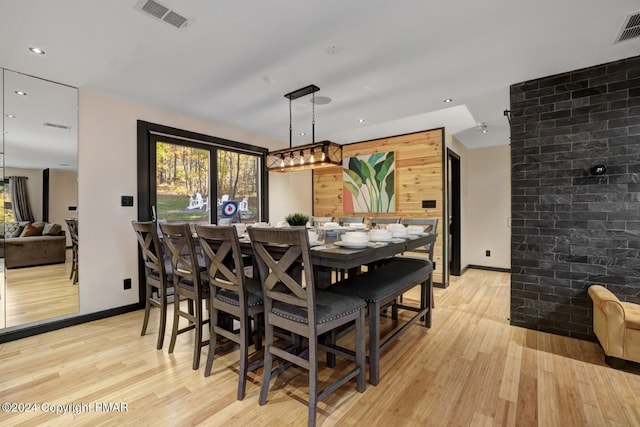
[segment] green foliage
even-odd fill
[[[285,220],[289,225],[293,226],[306,225],[307,223],[310,219],[310,217],[304,214],[300,213],[289,214],[285,219]]]
[[[365,212],[390,212],[395,205],[395,156],[393,151],[385,153],[374,153],[366,159],[355,157],[350,157],[347,167],[343,169],[343,177],[344,187],[352,196],[358,211]]]

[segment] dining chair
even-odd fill
[[[145,299],[145,310],[141,336],[146,334],[151,308],[156,307],[160,308],[160,320],[157,343],[157,349],[162,349],[165,333],[168,302],[168,297],[173,294],[172,275],[171,261],[165,258],[164,251],[160,241],[157,229],[157,224],[154,222],[141,222],[133,220],[132,225],[138,240],[141,254],[144,265],[146,294]]]
[[[294,364],[307,370],[309,375],[308,425],[315,425],[317,403],[333,391],[355,377],[357,381],[357,392],[365,391],[365,353],[364,302],[361,298],[348,297],[316,289],[309,249],[308,235],[305,227],[291,227],[279,229],[250,228],[249,233],[262,284],[265,316],[264,376],[259,401],[260,406],[266,403],[270,381],[290,365]],[[318,350],[322,349],[329,353],[354,360],[351,352],[338,346],[329,338],[326,344],[318,340],[321,335],[355,321],[355,366],[321,391],[318,390]],[[308,339],[308,347],[300,353],[291,352],[274,344],[274,326]],[[274,357],[287,362],[272,370]],[[301,262],[303,270],[300,275],[292,273]]]
[[[404,218],[402,221],[403,224],[408,226],[413,225],[426,226],[424,231],[431,233],[437,233],[437,226],[439,218]],[[434,258],[434,249],[435,243],[425,245],[423,249],[414,249],[410,252],[419,253],[424,253],[431,262],[434,270],[436,269],[436,264]],[[431,287],[432,292],[431,299],[432,308],[435,308],[435,301],[433,293],[433,287]]]
[[[79,275],[79,266],[78,259],[79,245],[78,234],[79,230],[78,223],[78,218],[65,218],[65,222],[69,230],[72,247],[72,261],[70,274],[69,279],[73,279],[73,284],[77,284]]]
[[[256,363],[249,365],[249,348],[252,335],[251,318],[258,331],[258,315],[263,313],[263,305],[262,292],[260,280],[247,277],[237,233],[236,227],[232,226],[227,227],[196,225],[196,232],[205,260],[209,284],[210,337],[208,354],[204,377],[210,376],[219,339],[223,337],[240,346],[239,377],[237,399],[242,400],[245,395],[247,373],[262,366],[262,358]],[[234,331],[224,325],[224,315],[234,317],[239,323],[239,329]],[[261,338],[259,331],[256,336],[256,348]]]
[[[363,223],[364,221],[364,217],[338,217],[337,220],[338,224],[342,226],[346,224],[353,223]]]
[[[369,227],[372,229],[377,228],[381,225],[395,224],[400,223],[401,219],[400,217],[369,217]]]
[[[173,353],[175,346],[177,335],[195,329],[194,351],[192,368],[196,370],[199,366],[201,351],[201,347],[208,345],[208,341],[203,341],[203,327],[210,321],[204,318],[203,301],[207,301],[209,297],[208,277],[201,269],[202,264],[196,251],[189,223],[164,223],[159,225],[163,235],[164,244],[171,254],[171,262],[174,290],[174,314],[171,339],[168,353]],[[190,323],[185,327],[179,330],[179,321],[181,317],[187,319]],[[188,311],[182,310],[180,304],[183,299],[187,301]]]
[[[317,225],[321,225],[328,222],[332,222],[334,217],[330,216],[312,216],[310,221],[310,225],[313,226]]]

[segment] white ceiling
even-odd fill
[[[193,20],[188,28],[180,30],[135,10],[136,0],[0,0],[0,66],[24,73],[149,104],[164,109],[237,128],[288,143],[288,102],[284,94],[313,83],[322,88],[315,95],[332,98],[328,105],[316,105],[316,139],[344,143],[445,126],[469,148],[509,144],[509,126],[502,112],[509,107],[509,85],[515,83],[640,54],[640,38],[614,45],[614,37],[627,13],[640,11],[639,0],[450,0],[446,1],[406,0],[248,0],[242,1],[162,0],[158,2]],[[310,131],[311,113],[310,96],[294,101],[294,145],[311,141],[296,134]],[[46,50],[45,56],[29,53],[30,45]],[[487,123],[488,133],[482,135],[476,128],[477,122]],[[453,103],[443,104],[445,98],[453,98]]]

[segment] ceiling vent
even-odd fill
[[[625,18],[615,38],[614,43],[615,44],[628,40],[640,37],[640,12],[635,12],[633,13],[629,13]]]
[[[43,125],[44,126],[60,129],[68,130],[71,129],[71,126],[64,125],[47,122],[44,122]]]
[[[153,0],[141,0],[136,3],[135,9],[140,11],[147,15],[164,22],[178,29],[185,29],[193,22],[185,17],[161,4]]]

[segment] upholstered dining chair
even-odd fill
[[[65,218],[65,222],[69,230],[71,240],[72,248],[72,263],[71,268],[70,275],[69,279],[73,279],[73,284],[77,284],[79,275],[78,251],[79,247],[78,234],[79,230],[78,223],[78,218]]]
[[[262,366],[262,358],[256,363],[249,365],[249,350],[252,334],[251,321],[252,317],[258,331],[258,315],[263,313],[263,304],[261,284],[259,279],[254,279],[245,275],[244,264],[237,233],[236,227],[210,226],[196,225],[196,230],[206,263],[209,285],[210,337],[208,354],[205,371],[205,377],[210,376],[218,343],[219,337],[223,337],[240,346],[239,380],[237,394],[237,399],[242,400],[245,395],[247,373]],[[231,316],[239,321],[239,331],[234,331],[224,327],[221,314]],[[261,338],[260,334],[256,333],[256,348]]]
[[[407,226],[414,225],[424,226],[426,232],[433,233],[437,233],[437,227],[439,218],[404,218],[402,221],[403,224]],[[431,262],[434,270],[436,269],[436,264],[434,258],[434,244],[425,245],[423,249],[416,249],[411,252],[417,253],[424,253]],[[431,295],[431,300],[432,308],[435,308],[435,301],[433,293],[433,287],[431,287],[432,294]]]
[[[310,259],[308,235],[304,226],[279,229],[250,228],[249,233],[262,283],[265,315],[264,375],[259,402],[261,406],[266,403],[270,381],[292,363],[307,370],[309,374],[309,388],[308,425],[315,425],[317,402],[339,387],[355,377],[357,381],[357,390],[362,393],[365,389],[365,356],[364,303],[362,299],[329,293],[315,288],[312,264]],[[333,354],[345,357],[351,353],[339,348],[330,338],[327,345],[320,343],[319,336],[355,321],[355,366],[321,391],[318,391],[318,348]],[[274,341],[274,326],[308,339],[308,348],[301,353],[293,353],[276,345]],[[287,362],[272,370],[274,358],[282,359]],[[292,273],[301,262],[303,270],[300,275]]]
[[[157,226],[156,222],[140,222],[133,220],[132,225],[137,237],[144,266],[146,295],[145,298],[145,310],[141,336],[146,334],[151,308],[157,306],[160,310],[160,318],[157,343],[157,349],[162,349],[165,333],[168,302],[168,297],[173,294],[172,270],[170,261],[165,258],[164,251],[158,235]]]
[[[338,224],[342,226],[346,224],[355,223],[363,223],[364,221],[364,217],[338,217],[337,220]]]
[[[173,353],[177,336],[185,332],[195,329],[194,350],[192,367],[195,371],[199,367],[201,348],[209,344],[203,340],[203,326],[209,322],[203,311],[203,301],[207,301],[209,297],[208,277],[202,270],[189,223],[163,223],[159,225],[163,235],[164,244],[171,254],[171,262],[174,290],[174,314],[169,353]],[[181,329],[179,327],[179,321],[181,317],[189,320],[189,325]],[[183,300],[187,301],[188,311],[184,311],[179,303]]]
[[[371,229],[378,228],[382,225],[395,224],[400,223],[401,219],[402,218],[396,217],[369,217],[369,226]]]

